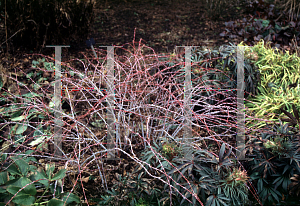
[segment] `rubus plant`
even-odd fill
[[[171,202],[175,205],[185,199],[182,204],[205,202],[209,205],[218,204],[229,204],[232,200],[231,194],[240,193],[237,201],[241,201],[245,198],[239,190],[243,191],[242,186],[237,188],[228,187],[228,197],[224,194],[223,184],[234,166],[229,157],[232,151],[230,150],[225,153],[226,147],[222,145],[218,156],[205,150],[191,157],[185,156],[178,139],[183,139],[182,130],[184,125],[185,115],[182,109],[183,102],[179,95],[184,93],[184,81],[179,83],[176,72],[176,68],[166,68],[153,74],[152,70],[160,68],[162,62],[156,62],[158,55],[142,55],[143,48],[140,41],[138,49],[133,44],[133,51],[126,55],[115,59],[116,66],[115,70],[113,111],[116,131],[114,149],[118,151],[120,156],[125,156],[140,166],[153,178],[168,186],[159,190],[167,196],[158,197],[161,203]],[[74,62],[68,62],[68,68],[72,69],[80,77],[77,79],[66,71],[62,72],[62,84],[72,85],[78,88],[94,88],[93,91],[79,91],[73,97],[67,96],[70,107],[70,113],[62,112],[63,129],[62,138],[63,143],[62,156],[54,155],[44,151],[39,145],[51,142],[54,136],[46,126],[53,126],[52,105],[51,98],[47,98],[48,102],[39,94],[45,91],[43,87],[38,87],[34,89],[32,85],[26,85],[18,79],[18,83],[23,94],[17,97],[18,90],[9,97],[0,93],[3,103],[0,111],[4,121],[0,124],[5,126],[4,132],[17,131],[25,141],[18,144],[15,150],[35,149],[43,157],[50,157],[66,163],[73,162],[79,165],[71,173],[76,173],[80,176],[82,171],[92,171],[99,174],[95,181],[102,181],[101,187],[109,191],[106,179],[107,175],[103,173],[103,158],[108,152],[105,133],[101,127],[109,126],[106,120],[109,105],[108,100],[113,94],[101,91],[97,77],[108,78],[104,71],[107,67],[95,58],[86,65],[84,61],[80,61],[83,71],[77,71],[73,68]],[[235,111],[232,105],[225,105],[208,95],[206,95],[203,104],[213,100],[217,105],[204,105],[204,115],[199,116],[193,115],[191,120],[198,119],[204,120],[205,130],[214,137],[209,139],[211,142],[222,141],[217,139],[231,136],[230,132],[236,128],[235,121],[228,122],[235,117],[231,114]],[[129,180],[127,186],[117,186],[109,192],[114,194],[103,197],[104,204],[114,204],[110,201],[124,200],[124,204],[136,203],[140,200],[133,190],[127,189],[133,180]],[[218,65],[218,62],[201,62],[203,67],[197,67],[197,61],[195,56],[193,68],[194,81],[202,82],[199,70],[205,74],[205,70]],[[222,75],[211,72],[211,76],[206,76],[207,80],[203,80],[208,86],[213,86],[216,78],[221,82],[225,79]],[[40,109],[35,113],[36,123],[29,122],[30,114],[27,112],[33,109]],[[215,135],[214,128],[224,126],[227,133],[223,135]],[[228,113],[221,123],[217,118],[216,112]],[[35,83],[35,77],[40,78],[42,74],[28,74],[29,79]],[[146,192],[145,184],[141,182],[140,186],[132,186]],[[26,89],[32,92],[31,98],[23,96]],[[195,141],[202,140],[198,135],[188,138]],[[145,149],[143,155],[138,157],[135,152]],[[195,96],[201,96],[201,90],[193,90]],[[9,137],[5,136],[6,142],[17,143]],[[22,108],[9,108],[13,104],[22,105]],[[205,57],[210,58],[210,51],[206,50]],[[198,134],[194,127],[199,125],[193,123],[193,133]],[[177,170],[168,174],[175,166]],[[51,120],[45,119],[38,115],[43,115]],[[227,99],[225,91],[222,99]],[[34,65],[38,69],[39,62]],[[216,85],[226,87],[222,83]],[[46,86],[50,85],[51,77]],[[103,54],[97,50],[99,56]],[[190,188],[196,192],[192,194]],[[143,200],[148,195],[144,194]],[[234,102],[234,97],[227,97],[232,99]],[[158,138],[162,136],[162,142]],[[96,66],[92,62],[97,62]],[[43,129],[37,125],[42,125]]]
[[[298,152],[299,147],[298,144],[299,141],[296,134],[288,126],[288,124],[283,125],[281,121],[279,126],[275,125],[271,128],[268,124],[269,131],[262,133],[259,138],[250,138],[249,142],[250,144],[247,143],[247,147],[251,148],[252,154],[256,157],[249,161],[250,169],[248,172],[250,176],[250,180],[257,186],[258,193],[264,205],[267,205],[281,202],[282,199],[289,199],[289,194],[288,187],[291,183],[291,179],[294,175],[298,175],[300,171],[299,163],[300,159]]]
[[[40,58],[37,60],[33,60],[32,63],[32,68],[37,68],[38,66],[38,65],[42,64],[43,66],[46,70],[47,71],[53,71],[55,70],[54,65],[54,63],[52,62],[47,62],[45,58]],[[29,76],[30,77],[33,75]]]
[[[38,168],[30,163],[38,161],[33,157],[26,157],[31,154],[34,150],[29,150],[25,152],[25,157],[22,157],[19,153],[16,153],[16,156],[10,158],[13,162],[8,162],[6,158],[7,155],[2,155],[2,166],[0,174],[0,186],[1,184],[0,193],[0,205],[4,205],[7,203],[12,202],[16,204],[21,206],[30,205],[61,205],[73,203],[73,202],[80,203],[80,200],[78,196],[71,193],[62,193],[63,189],[62,180],[66,174],[66,170],[62,169],[55,173],[54,172],[55,168],[55,164],[46,164],[45,169]],[[45,194],[53,194],[53,198],[48,198]],[[40,196],[38,199],[38,195]]]
[[[47,150],[47,145],[44,141],[51,137],[51,131],[50,126],[46,127],[43,121],[47,120],[47,114],[48,112],[46,108],[42,109],[38,107],[34,107],[28,110],[28,115],[24,114],[24,108],[28,108],[30,104],[37,104],[36,99],[32,99],[32,97],[43,97],[34,92],[30,92],[32,93],[23,94],[23,103],[16,103],[15,99],[11,102],[15,102],[15,104],[10,104],[10,106],[0,109],[0,115],[1,115],[6,126],[10,124],[8,122],[12,121],[17,123],[15,125],[10,127],[10,131],[7,137],[10,140],[14,140],[13,146],[16,147],[25,142],[26,138],[25,139],[26,135],[24,135],[29,128],[33,126],[29,122],[33,120],[37,120],[42,122],[36,126],[36,130],[33,133],[33,141],[28,144],[31,146],[37,146],[39,150],[43,150],[43,148]],[[6,103],[10,102],[8,99],[5,99]],[[6,96],[5,91],[2,96]],[[1,127],[0,131],[3,129]],[[40,101],[40,99],[37,100]]]

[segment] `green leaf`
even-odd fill
[[[21,174],[16,165],[14,164],[12,164],[8,167],[7,171],[10,172],[11,175],[17,175],[15,174],[21,175]]]
[[[44,170],[40,170],[42,171],[36,171],[34,175],[34,180],[44,179],[45,180],[40,180],[39,182],[47,187],[48,187],[49,183],[48,178],[45,173]]]
[[[67,193],[63,198],[63,202],[67,201],[66,202],[66,204],[69,204],[73,202],[80,203],[80,198],[76,195],[72,193],[71,192],[69,196],[69,193]]]
[[[206,202],[206,206],[212,205],[213,199],[214,201],[214,197],[215,196],[211,195],[207,198]]]
[[[20,144],[24,142],[25,136],[23,136],[19,134],[20,135],[16,135],[14,136],[15,142],[15,144]]]
[[[10,185],[15,186],[22,188],[25,187],[22,191],[24,191],[24,193],[28,194],[35,195],[36,193],[37,192],[35,187],[34,184],[30,184],[31,182],[28,178],[24,177],[19,178],[15,183],[14,183]]]
[[[5,161],[7,157],[7,154],[1,154],[0,156],[2,161]],[[3,147],[3,143],[2,145],[2,149],[5,149]]]
[[[12,158],[15,162],[15,163],[18,167],[23,176],[27,176],[26,175],[29,169],[29,164],[23,159],[18,159],[18,157],[13,158],[12,156]]]
[[[25,87],[27,85],[21,82],[16,83],[20,86],[24,86]]]
[[[220,150],[219,154],[219,158],[222,159],[223,159],[223,157],[225,150],[225,144],[223,143]]]
[[[7,191],[13,195],[17,194],[15,193],[21,194],[19,193],[23,193],[25,192],[21,190],[20,192],[21,187],[13,186],[14,185],[10,185],[7,187]]]
[[[49,62],[48,64],[48,62],[44,62],[44,67],[49,71],[53,71],[54,69],[54,63],[53,62]]]
[[[34,84],[33,86],[34,90],[37,90],[41,88],[42,87],[38,84]]]
[[[33,66],[32,67],[39,64],[39,61],[33,60],[32,63]]]
[[[55,193],[56,198],[57,197],[61,197],[62,192],[62,188],[63,187],[59,186],[55,188],[55,184],[51,184],[49,188],[50,188],[50,193],[53,194]],[[60,185],[62,185],[62,180],[57,180],[57,184]]]
[[[54,102],[54,98],[52,98],[52,99],[49,103],[49,107],[52,108],[54,108],[55,104]]]
[[[64,206],[64,202],[58,199],[54,198],[52,199],[48,202],[47,206]]]
[[[33,205],[35,201],[35,197],[28,195],[30,194],[23,193],[22,194],[18,194],[12,201],[13,202],[20,205],[25,206],[26,206],[29,205],[27,206]]]
[[[29,171],[36,171],[37,169],[37,167],[33,165],[29,165],[30,169],[29,167]],[[37,162],[36,160],[35,162]],[[27,163],[27,160],[26,161]]]
[[[44,130],[43,129],[42,124],[40,124],[36,127],[38,128],[34,131],[33,136],[33,137],[37,137],[38,136],[43,135]]]
[[[8,180],[8,172],[7,171],[5,172],[1,172],[0,175],[0,185],[1,185],[5,184]]]
[[[16,131],[17,136],[19,134],[21,134],[27,130],[28,126],[24,124],[20,125],[19,125]]]
[[[11,118],[11,121],[20,121],[26,119],[26,116],[24,115],[19,116],[14,118]]]
[[[32,205],[35,201],[35,197],[31,196],[30,194],[23,190],[20,191],[21,187],[14,186],[10,185],[7,189],[7,191],[13,195],[17,194],[12,201],[15,203],[22,205]]]
[[[31,72],[27,74],[26,75],[26,76],[28,79],[32,77],[34,74],[35,73]]]
[[[92,126],[97,127],[102,127],[104,124],[104,122],[100,119],[101,120],[97,120],[93,122],[90,122]]]
[[[34,146],[39,144],[43,142],[45,138],[45,136],[41,136],[43,137],[39,137],[30,143],[29,144],[30,146]]]
[[[0,192],[1,194],[6,192],[6,189],[0,188]]]
[[[66,174],[66,169],[61,169],[60,171],[56,173],[52,179],[51,178],[52,181],[64,178]]]

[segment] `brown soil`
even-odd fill
[[[246,16],[245,12],[233,5],[229,5],[224,10],[223,14],[217,20],[213,20],[214,16],[205,11],[205,6],[202,2],[197,0],[185,1],[180,0],[166,1],[154,1],[146,0],[141,3],[137,0],[127,1],[110,1],[103,5],[97,5],[96,14],[96,19],[91,37],[94,37],[96,44],[104,46],[109,45],[122,45],[127,43],[131,43],[134,37],[134,30],[136,43],[141,39],[158,53],[161,52],[172,52],[175,46],[186,46],[190,45],[199,46],[219,46],[223,44],[228,44],[228,41],[239,43],[240,39],[236,39],[230,40],[222,37],[218,34],[225,30],[225,22],[230,20],[241,19]]]

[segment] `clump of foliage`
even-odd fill
[[[163,169],[164,173],[160,176],[167,182],[170,181],[170,185],[165,183],[164,190],[168,195],[164,196],[160,201],[163,205],[171,203],[178,205],[200,205],[201,202],[208,206],[213,205],[239,205],[248,201],[248,189],[246,185],[248,177],[245,171],[237,168],[233,160],[229,157],[232,152],[232,147],[226,153],[226,145],[223,143],[221,147],[218,156],[204,149],[196,148],[189,146],[178,146],[182,149],[179,151],[185,151],[185,154],[178,152],[173,157],[171,162],[161,156],[156,148],[153,153],[154,148],[146,150],[142,155],[142,159],[145,161],[146,165],[150,165],[154,168]],[[161,144],[162,149],[159,151],[163,151],[163,147],[164,143]]]
[[[257,138],[250,138],[248,146],[247,146],[254,156],[253,160],[249,160],[250,168],[249,173],[251,180],[256,185],[260,199],[263,201],[263,205],[267,205],[281,202],[285,199],[288,199],[294,195],[299,195],[299,189],[296,183],[299,175],[300,169],[299,165],[300,157],[298,153],[299,147],[299,129],[289,127],[292,124],[287,124],[283,125],[281,121],[279,126],[275,125],[271,128],[268,124],[268,131],[264,132]],[[289,114],[290,119],[285,119],[285,121],[289,121],[295,123],[294,120],[299,119],[298,112],[295,110],[295,116],[284,110],[284,113]],[[293,107],[295,109],[294,104]]]
[[[111,189],[107,191],[107,194],[101,195],[102,199],[99,203],[99,205],[117,205],[124,206],[122,205],[147,206],[154,205],[158,204],[158,199],[162,194],[160,188],[155,185],[157,181],[153,181],[147,178],[143,177],[143,172],[138,174],[136,173],[126,174],[123,178],[121,175],[117,175],[118,181]]]
[[[54,205],[61,205],[73,203],[80,203],[79,197],[71,193],[63,193],[62,186],[63,188],[62,181],[66,174],[66,170],[62,169],[55,173],[54,172],[55,168],[55,164],[46,164],[45,169],[39,167],[38,169],[33,163],[38,161],[33,157],[29,157],[33,150],[29,150],[25,152],[25,156],[17,155],[20,153],[16,153],[16,156],[9,158],[12,160],[7,163],[7,155],[1,155],[0,186],[0,205],[5,205],[6,203],[11,201],[16,204],[25,206],[28,205],[37,205],[41,204]],[[52,194],[49,200],[45,201],[45,195]],[[38,195],[40,196],[38,199]]]
[[[233,39],[239,37],[244,37],[244,42],[248,45],[253,45],[257,42],[262,39],[267,42],[271,41],[278,49],[279,45],[286,45],[293,46],[292,43],[294,37],[298,41],[300,40],[299,36],[300,32],[300,24],[299,20],[291,18],[288,20],[285,18],[281,20],[280,19],[281,16],[286,17],[285,11],[280,10],[283,4],[282,2],[274,5],[274,2],[268,2],[261,0],[257,1],[252,1],[244,5],[248,8],[249,19],[245,17],[241,20],[225,22],[226,30],[221,33],[220,36],[227,37]],[[285,5],[286,7],[284,10],[295,8],[289,4],[293,1],[289,1]],[[293,12],[289,14],[292,15]]]
[[[282,52],[277,54],[273,49],[268,47],[268,44],[264,47],[264,41],[261,41],[252,48],[246,48],[245,52],[245,56],[252,54],[256,54],[256,60],[254,60],[255,66],[259,67],[261,81],[258,86],[259,94],[252,98],[245,104],[249,109],[248,111],[255,113],[255,117],[264,119],[269,118],[267,119],[278,123],[278,119],[274,117],[277,116],[281,113],[279,109],[285,106],[288,112],[292,112],[292,104],[295,104],[298,110],[300,101],[299,97],[300,91],[298,85],[297,87],[300,77],[300,72],[299,57],[295,54],[291,55],[287,51],[284,55]],[[266,122],[262,121],[258,123],[258,127],[265,126]]]

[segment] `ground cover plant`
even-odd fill
[[[249,111],[254,112],[257,118],[263,118],[267,120],[273,120],[278,122],[278,115],[282,113],[280,110],[283,106],[287,108],[288,112],[292,112],[292,104],[296,104],[296,109],[299,110],[300,109],[299,104],[299,88],[298,84],[299,80],[299,69],[298,58],[296,54],[290,55],[288,51],[286,54],[280,53],[276,54],[274,50],[268,47],[268,45],[264,46],[264,42],[260,41],[261,42],[255,45],[252,50],[245,53],[252,52],[258,57],[255,62],[255,66],[259,68],[261,81],[257,88],[260,93],[246,103],[246,105],[249,109]],[[261,121],[257,127],[265,126],[265,122]]]

